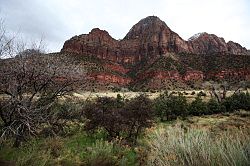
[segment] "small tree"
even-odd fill
[[[153,118],[152,103],[149,99],[144,96],[140,96],[128,101],[125,104],[121,102],[120,98],[117,99],[105,97],[98,98],[95,102],[89,104],[84,110],[84,114],[87,120],[85,124],[85,130],[88,132],[94,132],[99,129],[104,129],[107,133],[110,139],[117,137],[123,137],[129,140],[135,141],[143,128],[148,127],[152,125]]]
[[[211,89],[209,93],[210,93],[211,97],[211,98],[215,98],[217,101],[217,102],[221,103],[224,102],[225,98],[226,100],[228,89],[229,91],[230,86],[231,85],[226,82],[223,82],[223,83],[216,86],[215,84],[212,84],[210,88]],[[241,87],[240,85],[235,91],[236,94]]]
[[[161,121],[165,120],[170,120],[174,119],[178,116],[185,117],[187,114],[187,109],[188,105],[185,97],[181,94],[177,95],[179,96],[173,96],[171,93],[170,95],[166,92],[163,94],[162,94],[155,100],[154,107],[157,115],[160,117]]]
[[[74,78],[69,76],[64,76],[73,70],[62,67],[60,63],[52,62],[51,58],[41,54],[35,55],[30,55],[24,54],[27,56],[18,56],[14,58],[2,60],[0,68],[0,94],[6,96],[6,100],[1,100],[0,117],[4,123],[2,130],[2,137],[12,135],[16,137],[15,146],[19,146],[20,142],[26,139],[27,136],[34,135],[37,133],[37,129],[41,126],[42,123],[50,123],[53,117],[50,109],[54,102],[56,102],[58,98],[70,93],[76,85],[78,78]]]
[[[85,130],[89,132],[95,132],[97,129],[102,128],[107,132],[109,137],[111,138],[115,137],[120,136],[120,132],[122,131],[122,122],[121,124],[122,119],[121,115],[120,100],[118,103],[116,99],[107,97],[100,97],[93,103],[88,104],[84,110],[85,119],[86,118],[88,119],[87,120],[85,124]]]
[[[151,100],[146,97],[147,96],[142,95],[130,100],[125,106],[125,107],[122,111],[123,124],[124,124],[126,132],[127,132],[127,138],[135,141],[142,130],[144,128],[149,127],[152,125],[154,117],[153,113],[152,104]]]

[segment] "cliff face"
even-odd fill
[[[71,52],[75,53],[90,56],[94,56],[103,59],[109,60],[117,63],[128,64],[135,64],[147,59],[156,58],[160,56],[169,52],[180,53],[207,54],[221,53],[226,54],[247,54],[247,49],[238,44],[231,41],[226,43],[224,39],[212,34],[205,33],[201,33],[196,35],[192,37],[187,41],[183,40],[178,34],[174,32],[167,26],[165,22],[161,21],[158,17],[154,16],[150,16],[143,19],[133,26],[124,38],[124,39],[118,41],[112,38],[107,31],[101,30],[97,28],[93,29],[89,34],[85,34],[73,37],[65,42],[61,52]]]
[[[71,52],[84,55],[90,56],[94,56],[102,59],[109,60],[119,63],[126,64],[135,64],[148,59],[157,57],[168,52],[190,52],[190,45],[175,33],[162,21],[158,17],[150,16],[140,21],[135,25],[131,29],[128,33],[123,39],[119,41],[114,39],[105,31],[95,28],[88,34],[73,37],[65,42],[61,52]]]
[[[101,60],[113,62],[109,64],[103,64],[103,67],[122,75],[118,76],[111,73],[89,73],[92,80],[109,83],[116,83],[123,86],[130,84],[135,84],[143,80],[150,78],[157,82],[156,80],[176,80],[182,82],[187,82],[208,79],[214,77],[222,79],[227,77],[240,75],[240,76],[244,77],[250,73],[241,71],[249,71],[249,64],[239,68],[240,70],[233,69],[227,70],[223,69],[214,71],[209,71],[209,73],[201,68],[193,68],[191,64],[183,63],[181,62],[185,57],[178,58],[177,54],[193,54],[202,57],[205,55],[245,55],[249,54],[248,50],[237,43],[230,41],[226,43],[224,39],[213,34],[204,33],[196,34],[187,41],[183,40],[179,35],[171,30],[165,23],[155,16],[150,16],[141,20],[130,29],[130,30],[122,40],[117,40],[111,37],[107,31],[96,28],[91,30],[90,34],[85,34],[73,37],[65,42],[61,52],[64,53],[74,53],[80,56],[96,57]],[[174,54],[174,64],[169,63],[169,61],[164,61],[165,65],[152,71],[145,67],[158,62],[160,58],[171,53]],[[199,63],[205,67],[207,63],[205,58],[200,61],[193,61],[192,58],[187,60],[187,62]],[[133,78],[128,75],[129,73],[134,75]],[[250,60],[248,55],[245,59]],[[144,72],[137,72],[143,69]],[[158,84],[163,81],[158,81]]]

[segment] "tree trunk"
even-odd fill
[[[15,138],[15,143],[14,141],[13,147],[18,148],[21,144],[21,138],[18,134]]]

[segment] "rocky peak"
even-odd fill
[[[198,33],[189,38],[188,41],[193,41],[199,38],[200,36],[208,34],[205,32],[200,32],[202,33]]]
[[[235,55],[240,54],[250,54],[248,50],[244,47],[243,47],[239,44],[232,41],[229,41],[227,44],[228,52],[230,52],[232,54],[237,54]]]
[[[192,48],[193,49],[192,52],[196,54],[212,54],[216,53],[233,54],[247,54],[247,49],[243,47],[239,44],[231,41],[227,43],[226,42],[224,39],[224,38],[216,36],[216,35],[203,32],[204,33],[199,33],[191,37],[188,41]]]
[[[124,38],[125,39],[127,40],[140,38],[151,35],[159,33],[165,29],[169,29],[165,22],[164,22],[161,20],[156,16],[149,16],[145,18],[140,20],[138,23],[133,26]]]
[[[106,30],[102,30],[98,28],[93,28],[89,34],[95,36],[104,36],[111,37],[107,31]]]

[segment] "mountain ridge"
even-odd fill
[[[96,28],[92,29],[89,33],[73,37],[65,42],[61,52],[63,54],[72,53],[81,56],[85,56],[97,58],[104,61],[102,65],[106,72],[90,72],[89,75],[92,80],[98,82],[108,85],[127,86],[141,87],[142,85],[148,88],[152,88],[156,89],[165,87],[172,83],[173,88],[177,86],[184,88],[190,86],[191,82],[203,82],[210,79],[217,80],[233,80],[240,77],[244,80],[249,80],[250,70],[249,66],[250,58],[248,50],[237,43],[230,41],[226,43],[224,39],[213,34],[203,33],[197,35],[189,40],[184,40],[175,32],[170,29],[165,22],[154,16],[149,16],[141,20],[132,27],[122,40],[115,40],[107,31]],[[196,57],[198,61],[193,61]],[[222,63],[213,62],[214,60]],[[107,66],[106,62],[110,63]],[[213,65],[211,67],[207,64]]]
[[[141,20],[132,27],[122,40],[117,40],[112,37],[107,31],[96,28],[92,29],[90,33],[77,36],[80,40],[76,44],[74,38],[72,38],[66,41],[61,51],[63,52],[72,51],[71,45],[79,45],[79,48],[74,50],[75,52],[80,53],[87,53],[88,48],[83,47],[87,45],[92,46],[94,42],[96,47],[108,47],[104,50],[99,50],[103,55],[106,50],[108,56],[124,56],[128,58],[127,60],[119,60],[126,63],[126,61],[134,63],[134,58],[130,55],[137,57],[136,60],[141,59],[145,54],[149,54],[152,56],[160,55],[169,52],[182,53],[207,54],[211,53],[240,54],[249,54],[246,48],[237,43],[230,41],[226,43],[224,39],[213,34],[209,34],[205,32],[200,34],[197,38],[193,38],[193,40],[185,40],[181,38],[178,34],[170,29],[165,22],[161,20],[155,16],[149,16]],[[111,53],[106,49],[112,50]]]

